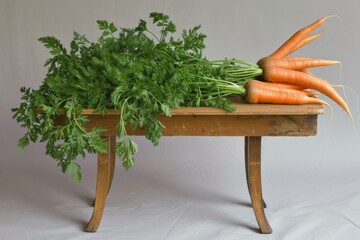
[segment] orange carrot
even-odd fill
[[[282,45],[273,53],[269,55],[269,57],[276,58],[282,58],[288,55],[294,51],[294,49],[297,49],[298,44],[299,44],[314,30],[323,24],[330,16],[326,16],[303,28],[299,30],[293,35]]]
[[[271,90],[281,91],[288,92],[292,92],[297,93],[304,94],[308,96],[316,96],[314,95],[316,94],[308,89],[304,89],[304,87],[298,85],[283,83],[276,83],[266,82],[255,80],[248,80],[253,82],[249,83],[251,84],[255,84],[255,82],[257,86]]]
[[[314,67],[327,66],[338,64],[342,64],[341,63],[340,61],[328,60],[324,59],[302,58],[294,57],[290,58],[286,58],[276,59],[268,57],[259,61],[258,65],[262,68],[275,67],[288,69],[297,70],[305,69]]]
[[[263,69],[263,73],[262,75],[265,80],[271,82],[277,82],[288,83],[302,86],[308,88],[314,89],[324,94],[330,98],[338,104],[351,116],[351,113],[346,102],[343,99],[329,83],[325,80],[310,74],[289,69],[275,68],[270,67]]]
[[[307,69],[301,69],[297,70],[297,71],[301,72],[312,75],[312,73]]]
[[[245,87],[246,91],[246,101],[249,103],[259,103],[282,104],[322,104],[329,105],[324,101],[314,97],[310,97],[300,91],[285,91],[270,89],[261,85],[259,81],[251,80],[246,83]]]
[[[296,51],[301,48],[305,45],[315,40],[323,34],[324,30],[316,34],[309,36],[304,39],[297,45],[294,48],[289,54],[286,55],[288,55]]]
[[[268,88],[276,90],[282,89],[287,90],[285,89],[294,90],[301,90],[306,89],[302,86],[301,86],[293,84],[284,83],[266,82],[257,80],[253,79],[248,81],[256,81],[256,82],[258,85],[259,86]]]
[[[298,90],[302,90],[307,89],[302,86],[292,84],[284,83],[273,83],[263,82],[264,84],[268,83],[269,84],[268,87],[276,87],[282,89],[287,89]]]

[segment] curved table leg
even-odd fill
[[[108,153],[109,157],[109,178],[108,188],[107,195],[110,191],[113,179],[115,167],[116,154],[115,150],[116,144],[116,136],[110,136],[109,139],[109,151],[108,149],[109,155]],[[96,197],[95,196],[92,207],[93,206],[95,206]]]
[[[265,215],[264,211],[262,195],[261,180],[261,137],[259,136],[254,137],[252,136],[247,138],[246,142],[247,146],[246,154],[248,167],[247,167],[249,190],[253,208],[261,233],[271,233],[272,231],[271,227],[268,222]]]
[[[109,180],[108,193],[110,192],[110,188],[111,188],[114,175],[116,155],[115,149],[116,147],[116,136],[110,136],[109,139],[109,149],[110,155],[109,153],[110,167]]]
[[[249,166],[248,168],[249,164],[248,151],[248,147],[249,137],[247,136],[245,136],[244,143],[245,149],[244,153],[245,151],[245,165],[246,177],[247,185],[249,193],[250,194],[249,177]],[[263,198],[262,202],[263,200],[263,207],[266,208],[267,206]]]
[[[96,232],[100,223],[103,213],[106,199],[109,188],[110,171],[109,166],[110,154],[110,150],[106,153],[98,153],[97,177],[96,190],[94,208],[92,216],[86,228],[86,232]],[[105,141],[109,144],[109,137],[104,137]]]

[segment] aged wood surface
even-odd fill
[[[317,115],[323,113],[323,106],[315,105],[277,105],[255,104],[235,104],[236,110],[233,112],[229,112],[219,109],[206,107],[190,108],[182,108],[173,110],[173,117],[167,117],[163,115],[159,115],[159,120],[164,124],[163,135],[166,136],[309,136],[316,135],[317,127]],[[82,111],[90,120],[86,126],[89,130],[95,127],[101,127],[108,130],[103,135],[111,135],[115,132],[120,116],[118,111],[109,110],[107,115],[104,116],[99,113],[95,113],[90,109]],[[128,128],[127,131],[129,135],[144,135],[145,131],[141,129],[132,130]],[[64,120],[65,116],[61,116],[56,119],[59,124]]]
[[[159,119],[165,127],[163,130],[163,136],[309,136],[316,135],[317,125],[317,115],[258,115],[260,116],[252,115],[249,116],[245,115],[240,116],[232,115],[221,115],[217,116],[205,115],[175,115],[171,117],[160,116]],[[116,127],[119,121],[119,115],[108,115],[104,116],[98,115],[88,115],[90,121],[85,127],[91,129],[95,127],[101,127],[107,130],[103,135],[110,135],[116,132]],[[132,130],[128,128],[126,132],[130,135],[144,135],[146,130],[140,129]]]
[[[212,115],[210,116],[219,115],[311,115],[315,114],[316,115],[321,114],[325,111],[321,105],[312,104],[296,105],[267,104],[245,104],[241,102],[234,102],[232,105],[236,108],[234,112],[229,112],[221,109],[210,107],[181,107],[177,109],[173,109],[172,112],[173,116],[180,115]],[[83,109],[83,114],[97,115],[101,115],[101,113],[97,113],[92,109]],[[119,111],[115,110],[108,110],[106,115],[119,115]]]

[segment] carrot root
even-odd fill
[[[251,80],[247,82],[245,87],[247,92],[246,97],[246,101],[249,103],[260,103],[283,104],[318,104],[330,106],[328,103],[323,100],[319,99],[315,97],[308,96],[307,93],[297,90],[287,89],[283,90],[269,87],[269,85],[273,83],[263,83],[256,80]]]
[[[327,66],[338,64],[341,66],[341,61],[323,59],[305,58],[294,57],[277,59],[267,57],[260,60],[258,64],[262,69],[272,67],[282,68],[295,70],[299,70],[316,67]]]
[[[306,39],[307,36],[313,31],[324,23],[328,18],[333,17],[332,14],[331,16],[327,16],[320,19],[319,19],[311,24],[299,30],[294,34],[283,44],[279,47],[276,51],[269,55],[269,57],[276,58],[282,58],[288,55],[293,52],[293,51],[298,49],[299,44]]]
[[[352,119],[351,113],[347,104],[341,96],[337,92],[332,85],[325,80],[309,74],[293,70],[288,69],[276,68],[265,68],[263,72],[263,76],[266,81],[273,82],[278,82],[294,84],[309,88],[314,89],[324,94],[330,98],[342,107],[349,115]]]
[[[294,52],[298,50],[304,46],[312,42],[322,35],[325,31],[326,30],[322,30],[322,31],[316,34],[309,36],[304,39],[291,50],[288,55],[289,55]]]

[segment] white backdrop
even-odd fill
[[[138,0],[117,1],[113,0],[22,0],[0,0],[0,104],[0,239],[124,239],[165,240],[210,239],[222,240],[241,239],[360,239],[360,138],[357,129],[360,125],[358,100],[356,96],[360,91],[359,67],[360,45],[360,2],[356,0],[339,1],[335,0],[271,0],[224,0],[220,1],[210,0],[158,0],[154,1]],[[270,235],[262,235],[258,233],[256,221],[251,208],[245,181],[243,158],[243,139],[231,137],[213,138],[163,137],[158,147],[154,147],[144,138],[136,137],[140,150],[136,157],[137,161],[134,168],[126,172],[118,165],[112,189],[99,231],[93,234],[83,232],[83,226],[90,218],[93,209],[89,205],[95,189],[96,156],[92,155],[80,161],[83,171],[83,181],[79,184],[74,183],[69,175],[63,175],[53,160],[44,155],[43,144],[32,144],[23,153],[17,150],[16,141],[25,132],[11,117],[10,108],[18,106],[21,86],[30,86],[35,88],[40,85],[46,71],[43,67],[44,62],[49,56],[46,49],[36,40],[41,36],[54,35],[66,43],[70,41],[73,30],[85,34],[94,41],[98,36],[96,20],[105,19],[113,22],[122,27],[135,26],[140,18],[146,20],[151,11],[159,11],[169,14],[180,30],[202,24],[202,31],[208,35],[206,55],[211,59],[227,57],[234,57],[254,62],[273,51],[296,30],[323,16],[336,14],[341,18],[330,18],[323,27],[326,31],[322,37],[298,52],[298,56],[328,58],[342,61],[343,67],[329,67],[315,70],[316,74],[335,84],[343,84],[355,90],[345,90],[354,116],[354,124],[340,108],[334,105],[333,113],[328,109],[319,119],[318,135],[310,138],[264,138],[263,143],[263,193],[268,206],[266,213],[274,232]]]

